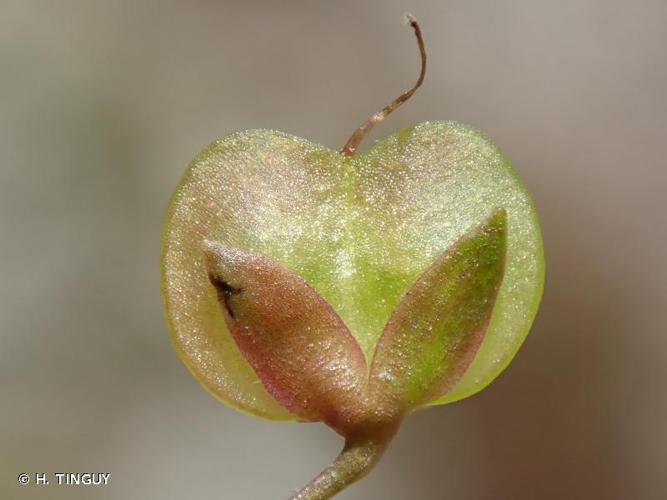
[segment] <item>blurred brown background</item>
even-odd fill
[[[401,23],[404,11],[412,11],[422,23],[430,59],[426,83],[413,99],[373,133],[372,140],[415,122],[447,118],[469,123],[485,131],[504,149],[531,190],[542,219],[547,256],[547,280],[543,306],[529,338],[508,370],[487,390],[461,403],[420,412],[409,418],[381,464],[369,477],[340,496],[346,499],[663,499],[667,464],[666,194],[667,188],[667,4],[664,0],[458,1],[392,0],[358,1],[66,1],[0,1],[0,294],[0,497],[11,499],[277,499],[302,485],[335,456],[341,440],[320,424],[273,424],[229,410],[198,386],[171,349],[163,319],[158,280],[159,241],[163,209],[189,158],[211,140],[243,128],[275,128],[339,148],[358,123],[413,82],[419,61],[411,31]],[[19,472],[110,471],[111,485],[103,488],[17,486]]]

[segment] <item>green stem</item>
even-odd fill
[[[343,449],[332,465],[325,469],[290,500],[324,500],[329,499],[349,485],[365,476],[377,463],[386,449],[394,433],[380,437],[348,438]]]

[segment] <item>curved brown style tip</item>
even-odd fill
[[[406,17],[409,24],[414,30],[417,39],[421,60],[421,67],[419,77],[415,84],[378,112],[369,117],[351,136],[341,150],[342,155],[348,157],[353,156],[362,141],[371,129],[376,125],[382,121],[397,108],[411,97],[424,81],[426,68],[426,53],[425,46],[421,29],[415,17],[408,13]]]

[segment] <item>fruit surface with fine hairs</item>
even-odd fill
[[[335,428],[359,418],[348,401],[357,401],[360,406],[393,400],[407,412],[425,405],[447,403],[469,396],[484,388],[507,366],[527,334],[541,299],[544,269],[541,233],[532,201],[506,158],[488,139],[470,127],[452,122],[428,122],[401,131],[352,157],[288,134],[267,130],[252,130],[234,134],[209,145],[192,161],[171,200],[162,238],[162,288],[173,345],[194,376],[217,398],[242,411],[277,420],[324,420]],[[421,325],[438,331],[413,338],[405,333],[427,316]],[[412,355],[423,367],[398,360],[405,345],[413,345]],[[373,400],[372,388],[385,378],[382,398]],[[458,288],[449,291],[443,284],[458,280]],[[295,313],[276,316],[282,305]],[[432,293],[438,285],[448,299]],[[321,394],[310,393],[309,387],[323,387]],[[374,361],[385,368],[372,373]],[[276,344],[262,344],[267,338]]]

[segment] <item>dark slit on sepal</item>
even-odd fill
[[[216,289],[219,301],[221,302],[232,319],[235,319],[235,315],[231,306],[230,300],[232,296],[237,295],[243,292],[243,289],[234,287],[229,283],[219,278],[213,274],[209,272],[209,279]]]

